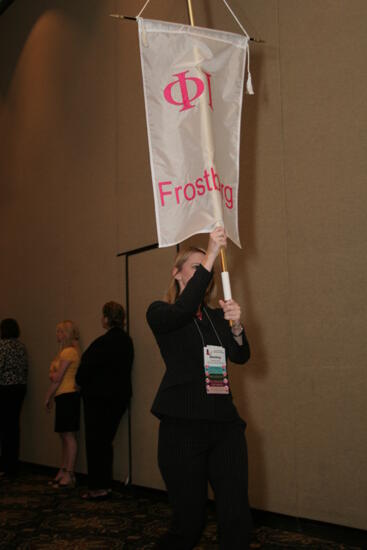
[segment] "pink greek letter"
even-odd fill
[[[188,70],[172,75],[177,77],[177,79],[166,86],[163,93],[166,101],[174,105],[181,106],[180,112],[190,109],[194,107],[191,103],[196,99],[203,93],[204,89],[204,85],[201,79],[196,77],[188,77],[184,76],[189,72]],[[175,101],[172,96],[172,88],[178,84],[181,92],[182,101]],[[194,82],[196,86],[196,92],[193,97],[189,97],[187,86],[187,80]]]

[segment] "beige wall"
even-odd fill
[[[251,62],[256,95],[245,99],[241,153],[240,232],[244,250],[228,245],[233,292],[243,307],[253,355],[247,369],[231,368],[233,390],[238,408],[248,423],[251,500],[253,507],[367,529],[366,431],[366,293],[365,212],[366,186],[366,94],[367,76],[365,68],[367,3],[363,0],[246,0],[232,0],[231,4],[251,34],[264,38],[266,44],[253,44]],[[23,413],[22,459],[56,466],[59,456],[58,440],[53,433],[53,419],[42,410],[49,362],[55,352],[54,330],[57,320],[71,317],[80,325],[84,347],[101,332],[99,321],[101,305],[108,299],[124,300],[124,261],[116,253],[156,242],[136,25],[111,20],[109,12],[135,14],[143,2],[86,0],[75,2],[17,0],[0,19],[0,204],[1,288],[0,317],[13,316],[19,319],[31,359],[29,390]],[[157,422],[148,411],[164,368],[143,317],[148,303],[163,293],[174,251],[173,247],[130,258],[131,330],[136,346],[132,416],[133,482],[149,486],[163,487],[156,464]],[[238,31],[220,2],[194,0],[197,24]],[[186,21],[185,0],[154,0],[145,15],[173,21]],[[116,440],[116,477],[123,480],[127,473],[127,425],[123,421]],[[85,471],[85,458],[82,446],[77,468]]]

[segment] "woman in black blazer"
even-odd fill
[[[250,350],[241,320],[241,307],[233,300],[219,302],[220,308],[212,309],[208,304],[212,286],[212,269],[221,247],[226,245],[226,234],[224,228],[218,228],[210,234],[207,250],[191,248],[178,254],[172,273],[172,281],[165,301],[157,301],[148,306],[147,319],[156,339],[166,366],[166,371],[151,410],[160,420],[158,457],[159,465],[173,510],[173,522],[169,533],[158,542],[156,549],[191,550],[199,541],[205,521],[207,498],[207,485],[209,481],[214,491],[217,509],[220,549],[225,550],[243,550],[249,547],[251,520],[248,498],[247,449],[244,435],[245,423],[239,416],[232,400],[226,369],[226,358],[236,363],[244,363],[250,358]]]
[[[85,432],[88,473],[88,491],[81,495],[85,499],[102,499],[107,497],[110,491],[112,480],[113,454],[113,440],[122,417],[128,406],[132,394],[131,379],[131,371],[134,354],[133,343],[128,334],[123,330],[125,315],[123,307],[115,302],[108,302],[103,306],[102,315],[102,325],[106,333],[93,341],[82,355],[80,364],[76,377],[76,383],[80,386],[84,409]]]

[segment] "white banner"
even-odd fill
[[[240,242],[238,230],[238,197],[240,126],[246,54],[248,50],[248,37],[231,33],[139,18],[139,35],[150,157],[159,247],[176,244],[197,233],[211,232],[218,225],[224,226],[230,239],[240,247]]]

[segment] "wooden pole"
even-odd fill
[[[187,0],[188,11],[189,15],[190,24],[191,26],[195,26],[194,18],[193,13],[192,4],[192,0]]]
[[[222,273],[226,273],[225,282],[222,275],[222,280],[226,296],[223,298],[228,300],[232,298],[231,294],[231,290],[229,281],[227,265],[227,258],[226,249],[222,247],[220,250],[220,256],[222,267]],[[191,0],[187,0],[187,7],[189,14],[190,24],[193,28],[195,26],[194,17]],[[230,322],[231,327],[233,322]]]
[[[220,251],[221,260],[222,276],[222,280],[224,295],[224,299],[227,300],[232,298],[228,271],[227,266],[227,261],[226,250],[223,246]],[[195,26],[192,5],[192,0],[187,0],[187,4],[190,23],[191,26]],[[233,325],[232,321],[229,321],[231,327]]]

